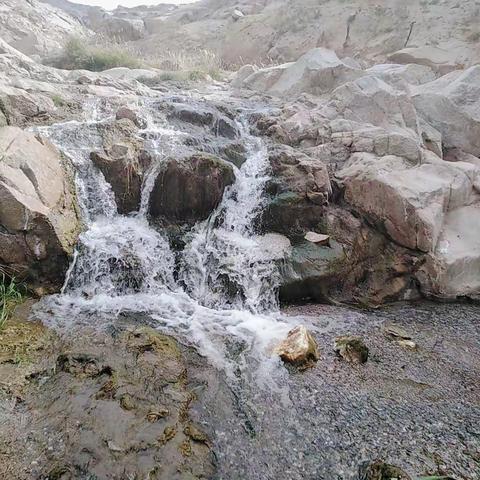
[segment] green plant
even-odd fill
[[[61,107],[65,105],[66,103],[64,99],[59,95],[58,94],[54,94],[51,98],[56,108]]]
[[[69,70],[82,69],[93,71],[103,71],[111,68],[120,67],[136,68],[141,66],[139,60],[132,55],[129,51],[119,46],[103,46],[89,45],[77,38],[71,38],[66,44],[61,54],[53,62],[55,67]]]
[[[23,295],[21,287],[17,284],[14,278],[8,279],[3,272],[0,276],[0,328],[2,328],[7,320],[10,316],[15,306],[22,301],[24,295]]]

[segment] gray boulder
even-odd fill
[[[295,62],[260,70],[247,77],[243,83],[245,87],[273,95],[284,97],[294,96],[303,93],[308,93],[316,95],[321,95],[331,91],[340,85],[365,75],[362,70],[349,66],[340,60],[334,52],[323,48],[316,48],[306,53]]]
[[[480,66],[476,66],[464,71],[453,72],[435,81],[416,87],[413,92],[413,99],[415,106],[419,113],[425,120],[442,134],[443,141],[446,147],[460,149],[475,156],[480,156]]]

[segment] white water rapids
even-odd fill
[[[229,369],[223,339],[233,337],[246,346],[246,350],[262,357],[269,363],[277,363],[278,359],[269,360],[268,349],[286,335],[292,324],[280,315],[276,295],[279,279],[276,261],[282,254],[282,247],[275,248],[275,236],[259,236],[254,224],[265,203],[264,193],[269,167],[267,148],[260,139],[251,135],[246,121],[238,121],[240,139],[247,153],[247,159],[240,169],[236,169],[236,182],[225,191],[223,201],[209,219],[196,225],[187,236],[185,249],[177,255],[177,262],[165,234],[149,226],[148,211],[149,197],[164,160],[181,149],[183,133],[168,123],[165,117],[146,102],[141,110],[147,119],[147,127],[139,132],[155,160],[143,181],[141,207],[138,212],[127,216],[118,214],[112,189],[90,159],[90,152],[101,146],[101,138],[98,127],[113,119],[109,109],[89,102],[85,121],[59,124],[39,129],[40,134],[48,137],[71,161],[75,168],[77,193],[85,228],[81,236],[61,294],[50,297],[42,303],[38,313],[43,320],[60,328],[71,328],[83,322],[91,324],[124,312],[148,314],[156,327],[177,332],[190,340],[216,367]],[[178,264],[178,278],[173,274]]]

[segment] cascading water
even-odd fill
[[[239,124],[240,138],[247,152],[245,163],[236,172],[236,183],[226,190],[222,203],[210,219],[194,227],[188,236],[186,249],[180,253],[178,281],[174,280],[175,257],[164,234],[149,226],[147,215],[150,195],[156,178],[165,159],[182,153],[184,133],[173,127],[147,100],[142,106],[142,112],[147,118],[147,126],[139,132],[154,160],[145,175],[139,211],[128,216],[118,214],[112,189],[91,161],[89,153],[101,144],[100,127],[113,118],[106,105],[101,112],[96,104],[89,103],[90,118],[83,122],[70,122],[40,129],[72,162],[76,170],[77,192],[86,228],[81,236],[61,295],[51,297],[45,303],[54,314],[44,320],[69,327],[74,317],[77,322],[89,312],[97,318],[123,312],[145,312],[159,328],[171,329],[186,336],[216,365],[231,370],[225,359],[223,336],[233,336],[263,355],[271,344],[286,334],[291,325],[279,318],[276,296],[278,277],[275,260],[282,256],[283,246],[275,247],[275,239],[262,237],[255,230],[256,219],[264,206],[264,189],[269,177],[267,149],[260,139],[250,135],[246,121]]]
[[[268,172],[269,167],[267,147],[259,139],[249,134],[247,122],[238,122],[246,148],[246,161],[236,173],[236,183],[227,190],[222,203],[213,216],[196,227],[191,235],[183,256],[181,277],[190,295],[205,305],[213,308],[233,306],[239,308],[247,308],[254,312],[262,312],[274,310],[277,306],[276,291],[278,284],[278,274],[275,263],[274,241],[267,250],[263,237],[256,235],[255,221],[265,205],[264,190],[269,177]]]

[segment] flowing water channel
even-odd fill
[[[185,132],[170,124],[163,113],[148,98],[142,102],[141,111],[147,120],[146,127],[137,133],[154,160],[143,181],[140,211],[127,215],[119,214],[112,189],[90,159],[90,152],[101,147],[101,125],[114,120],[109,106],[92,99],[86,104],[84,121],[75,121],[41,128],[40,133],[48,137],[71,161],[75,168],[76,188],[85,229],[81,236],[61,294],[49,298],[44,305],[48,311],[56,311],[46,321],[58,327],[71,328],[70,322],[80,322],[88,312],[107,318],[126,312],[147,312],[158,327],[185,334],[215,365],[228,368],[222,336],[232,336],[245,343],[259,355],[266,356],[269,347],[288,332],[292,322],[283,319],[278,307],[277,288],[279,280],[278,261],[284,253],[284,247],[275,241],[275,236],[261,236],[256,229],[256,221],[265,204],[264,190],[269,177],[268,150],[262,140],[250,133],[246,115],[240,115],[236,125],[241,142],[246,152],[246,160],[240,168],[235,168],[236,179],[233,185],[227,188],[221,204],[207,220],[198,223],[185,237],[186,245],[183,251],[173,253],[165,232],[149,225],[148,208],[150,195],[156,178],[166,158],[181,157]],[[235,293],[229,291],[228,285],[235,285]]]
[[[265,205],[264,190],[269,178],[268,151],[264,142],[250,133],[246,115],[239,113],[236,126],[247,155],[245,163],[235,170],[236,182],[226,190],[222,202],[208,219],[198,223],[184,236],[185,246],[180,252],[172,249],[165,230],[149,223],[148,204],[155,180],[167,158],[183,156],[186,133],[170,122],[151,99],[138,100],[148,125],[138,133],[155,160],[144,178],[140,211],[127,215],[119,214],[111,187],[90,160],[90,151],[102,148],[101,125],[113,121],[113,109],[93,99],[86,104],[85,120],[39,128],[39,133],[48,137],[71,161],[75,169],[77,193],[84,226],[61,294],[45,298],[38,306],[35,315],[58,330],[71,333],[80,327],[106,329],[125,318],[144,323],[178,338],[201,354],[202,362],[194,356],[189,361],[190,385],[203,399],[193,406],[195,418],[213,441],[217,480],[357,480],[361,464],[379,457],[407,468],[410,473],[454,472],[462,479],[479,478],[480,470],[474,456],[479,449],[478,376],[480,369],[480,315],[476,306],[420,304],[400,306],[374,313],[328,306],[304,306],[280,311],[276,291],[279,281],[278,262],[286,252],[276,236],[260,235],[255,222]],[[290,371],[269,355],[270,348],[299,322],[307,325],[316,335],[322,358],[315,369],[305,372]],[[351,333],[364,336],[372,353],[367,364],[358,368],[338,361],[332,351],[334,336]],[[407,351],[386,340],[380,325],[391,320],[409,330],[420,346],[418,352]]]

